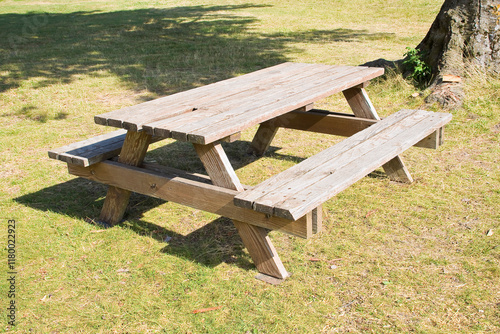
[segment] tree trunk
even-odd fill
[[[434,91],[428,98],[429,102],[438,102],[449,108],[454,108],[460,105],[462,96],[460,83],[456,83],[470,65],[475,66],[486,72],[495,73],[500,73],[500,2],[496,0],[446,0],[426,36],[416,48],[421,51],[423,59],[431,68],[433,79],[432,84]],[[453,82],[448,82],[451,77]]]

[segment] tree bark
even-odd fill
[[[428,97],[428,102],[438,102],[445,107],[452,109],[460,106],[463,95],[460,82],[447,82],[447,78],[462,77],[469,66],[473,66],[483,71],[493,73],[500,73],[500,2],[496,0],[446,0],[426,36],[416,48],[421,51],[423,60],[430,66],[433,77],[432,83],[433,93]]]

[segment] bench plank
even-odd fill
[[[48,154],[50,158],[85,167],[92,165],[97,163],[117,156],[120,154],[127,132],[126,130],[121,129],[112,132],[97,136],[48,151]],[[159,137],[152,137],[152,143],[164,139]]]
[[[404,151],[446,124],[451,120],[451,114],[429,112],[420,110],[402,110],[377,123],[332,147],[275,176],[248,191],[243,192],[235,197],[235,204],[243,207],[252,208],[257,211],[289,219],[295,219],[302,216]]]
[[[319,164],[314,160],[323,161],[327,161],[332,156],[336,156],[345,151],[348,151],[358,143],[368,140],[372,136],[377,134],[384,129],[373,125],[368,128],[337,144],[298,164],[281,173],[274,176],[264,181],[256,187],[251,192],[247,191],[239,195],[235,199],[235,203],[240,206],[255,209],[253,204],[261,197],[270,192],[268,189],[277,190],[286,185],[290,180],[301,176],[314,168]],[[404,111],[406,112],[394,114],[392,118],[386,123],[389,126],[396,123],[407,116],[410,111]],[[264,213],[272,214],[272,209]],[[256,191],[256,188],[260,189],[260,192]]]
[[[119,155],[127,132],[126,130],[119,130],[101,135],[85,140],[74,143],[58,148],[49,151],[48,154],[50,158],[85,167],[96,163]]]

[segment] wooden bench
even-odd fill
[[[74,143],[48,151],[48,154],[50,158],[66,162],[78,166],[87,167],[95,164],[118,156],[120,153],[128,131],[121,129]],[[240,132],[222,139],[221,141],[232,142],[240,138]],[[151,143],[163,140],[164,138],[153,136],[151,140]]]
[[[451,120],[452,115],[419,110],[401,110],[333,146],[248,190],[236,195],[234,200],[235,205],[286,219],[295,220],[310,212],[335,195],[414,145],[420,142],[434,132],[440,132],[442,127]]]

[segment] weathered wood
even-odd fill
[[[277,231],[303,238],[310,238],[312,234],[312,223],[308,214],[296,221],[292,221],[277,217],[269,217],[262,213],[234,206],[233,200],[238,191],[215,186],[211,182],[209,178],[204,175],[196,174],[158,165],[146,164],[142,167],[127,166],[113,161],[105,161],[88,167],[84,167],[68,164],[70,174],[119,188],[172,202],[178,203],[195,209],[209,212],[232,219],[243,221],[268,229]]]
[[[150,135],[143,132],[138,132],[128,131],[119,156],[118,161],[121,163],[133,166],[137,166],[141,164],[144,158],[152,138]],[[99,217],[100,221],[113,225],[117,223],[122,219],[129,201],[130,195],[130,191],[121,188],[110,186],[107,193],[101,213]]]
[[[363,142],[367,140],[371,137],[378,134],[385,129],[374,125],[364,130],[357,133],[351,137],[344,140],[326,150],[323,151],[314,156],[309,158],[285,171],[274,176],[266,180],[261,183],[251,191],[246,191],[240,194],[235,198],[235,202],[238,206],[260,210],[252,205],[263,195],[270,196],[269,191],[272,191],[273,194],[280,194],[282,188],[286,189],[287,184],[292,180],[300,177],[309,171],[318,167],[318,161],[328,161],[334,157],[350,150],[358,144],[358,142]],[[406,117],[411,111],[399,112],[392,115],[389,121],[385,120],[386,127],[395,124]],[[254,191],[257,187],[261,189],[261,193]],[[272,215],[272,210],[264,212]],[[262,205],[266,203],[261,200],[260,203]],[[269,202],[272,209],[272,202]]]
[[[286,128],[298,130],[339,136],[348,137],[353,135],[358,132],[363,130],[376,123],[380,120],[378,120],[355,117],[350,114],[335,113],[324,110],[320,110],[312,109],[310,112],[304,112],[294,111],[278,117],[268,122],[269,126]],[[443,128],[437,130],[413,146],[424,148],[436,149],[443,144],[443,139],[444,135]]]
[[[247,153],[252,154],[259,157],[263,155],[267,151],[279,128],[273,125],[271,121],[266,121],[268,122],[261,123],[251,143]]]
[[[367,81],[382,74],[384,69],[346,66],[332,66],[317,64],[286,63],[278,66],[250,74],[202,87],[138,105],[94,117],[97,123],[127,128],[131,130],[143,130],[150,134],[167,138],[168,137],[200,144],[208,144],[250,127],[309,104],[315,101]]]
[[[358,86],[343,91],[343,93],[354,114],[358,117],[373,119],[379,120],[380,118],[377,113],[365,89]]]
[[[213,145],[215,144],[203,145],[193,144],[194,147],[213,183],[219,186],[239,191],[243,191],[244,189],[233,169],[221,145],[222,144]]]
[[[286,270],[277,252],[268,235],[268,231],[266,229],[253,225],[248,224],[237,220],[233,220],[234,225],[235,225],[242,240],[259,272],[271,276],[281,279],[288,278],[289,274]]]
[[[319,233],[322,231],[323,211],[323,206],[321,205],[314,209],[313,209],[311,213],[312,217],[312,233],[315,234]]]
[[[181,115],[166,118],[153,122],[146,122],[143,126],[144,131],[158,136],[169,137],[186,141],[186,135],[177,130],[187,128],[196,122],[200,122],[213,116],[219,114],[229,111],[235,108],[250,108],[261,103],[263,98],[266,97],[268,91],[276,84],[287,82],[292,82],[295,80],[304,79],[303,67],[307,64],[296,64],[296,66],[290,67],[286,71],[282,71],[277,75],[262,75],[249,82],[245,76],[239,77],[240,81],[228,87],[220,87],[219,90],[200,100],[195,96],[189,98],[197,107],[192,110],[188,115]],[[321,72],[324,65],[316,65],[312,67],[308,66],[310,71],[309,75],[313,75],[317,72]]]
[[[289,219],[303,215],[366,175],[449,122],[451,118],[451,114],[435,113],[418,110],[402,110],[358,133],[287,170],[265,181],[251,190],[245,191],[235,197],[235,204],[243,207],[252,208],[257,211]]]
[[[89,166],[96,163],[115,157],[119,155],[126,136],[126,130],[118,130],[112,132],[67,145],[62,147],[50,150],[48,154],[50,158],[82,166]],[[164,139],[157,137],[153,137],[150,142],[154,142]]]
[[[237,220],[232,220],[235,225],[242,240],[257,268],[261,273],[282,279],[286,278],[288,274],[283,265],[268,235],[268,230],[261,227]],[[195,148],[207,171],[214,185],[234,190],[240,192],[244,190],[221,146],[212,144],[204,145],[200,145],[194,144]]]
[[[263,123],[261,123],[256,133],[248,150],[247,154],[252,154],[256,156],[262,156],[267,151],[270,146],[273,139],[277,132],[280,125],[276,125],[276,119],[272,119]],[[296,112],[305,112],[313,109],[313,103],[303,107],[294,111]],[[289,113],[284,115],[285,116],[291,113]]]
[[[297,94],[308,90],[308,97],[310,98],[319,92],[330,87],[326,87],[316,90],[314,84],[323,82],[336,80],[340,82],[346,77],[353,75],[359,78],[361,69],[344,66],[335,67],[321,66],[316,65],[304,71],[286,77],[281,80],[266,80],[266,85],[257,85],[251,88],[246,97],[242,99],[231,99],[229,106],[223,105],[218,102],[211,107],[207,107],[206,113],[208,117],[175,127],[171,129],[173,138],[184,141],[190,141],[203,144],[209,143],[205,141],[192,141],[188,136],[197,136],[199,133],[219,131],[224,130],[226,126],[235,124],[238,129],[239,121],[234,122],[234,118],[241,118],[247,121],[252,119],[254,113],[262,118],[262,122],[272,118],[277,111],[271,106],[278,101],[280,106],[287,111],[291,111],[314,101],[315,100],[302,102],[297,99]]]
[[[358,117],[380,120],[380,119],[364,88],[360,87],[354,87],[343,91],[343,93],[354,114]],[[382,166],[385,172],[391,180],[403,183],[412,183],[413,181],[412,177],[401,158],[397,156]]]
[[[92,138],[67,145],[59,148],[53,149],[48,152],[49,158],[56,159],[69,163],[76,164],[82,166],[88,166],[93,164],[119,155],[126,135],[126,130],[119,130],[97,136]]]
[[[348,74],[345,72],[332,74],[321,79],[308,81],[288,91],[287,87],[279,87],[281,95],[271,102],[261,106],[257,106],[248,110],[233,111],[229,118],[222,114],[212,117],[212,126],[190,130],[188,136],[188,140],[195,143],[210,143],[228,134],[263,122],[321,99],[342,91],[350,86],[358,84],[364,80],[368,80],[381,74],[384,70],[378,69],[378,71],[364,73],[364,68],[351,69]]]
[[[199,109],[207,103],[227,98],[246,90],[266,80],[272,80],[280,78],[288,74],[292,74],[299,71],[310,64],[284,63],[278,65],[233,78],[221,81],[204,86],[160,98],[133,106],[124,108],[96,116],[94,119],[97,124],[119,127],[123,127],[133,131],[137,131],[141,130],[144,124],[156,122],[173,117],[185,114],[196,114]]]

